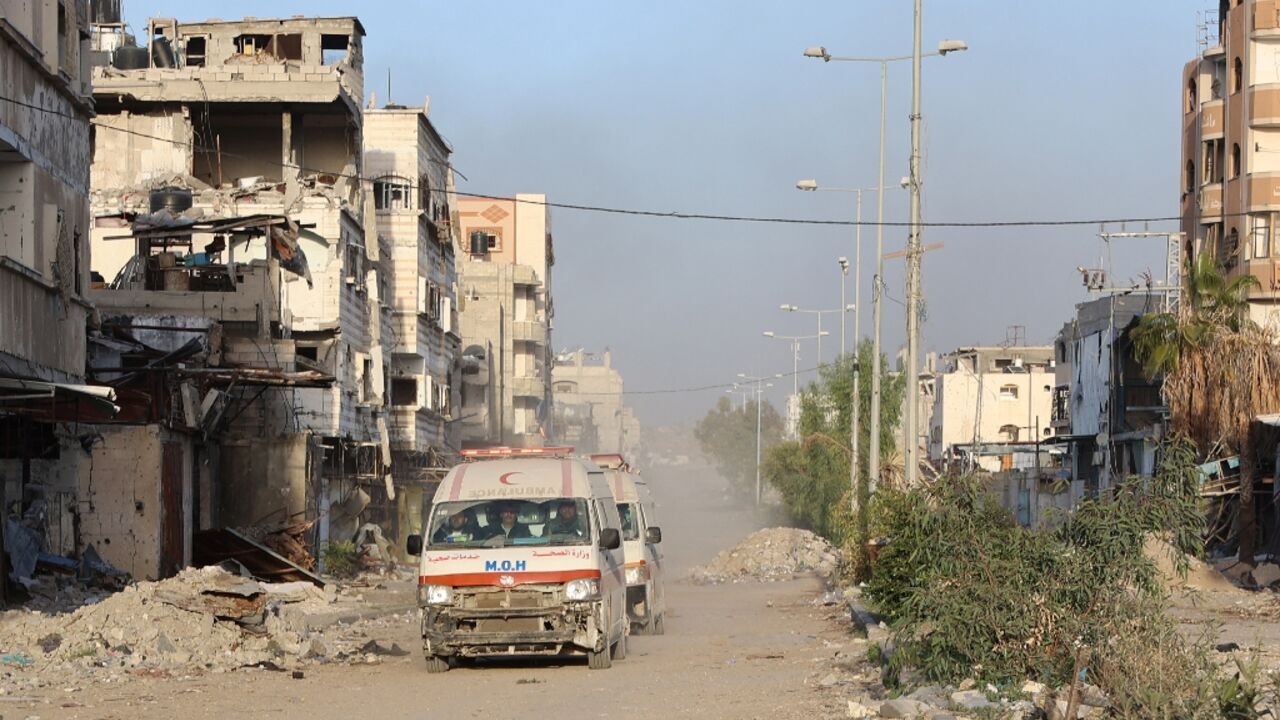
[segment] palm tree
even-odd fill
[[[1256,327],[1247,316],[1249,291],[1261,286],[1255,277],[1246,273],[1228,281],[1222,269],[1209,253],[1201,253],[1188,269],[1183,313],[1180,317],[1169,313],[1153,313],[1142,316],[1131,335],[1149,380],[1176,370],[1183,355],[1193,348],[1202,347],[1220,328],[1235,333]]]
[[[1202,253],[1188,269],[1183,311],[1179,316],[1163,313],[1144,315],[1132,333],[1136,353],[1150,379],[1164,374],[1163,389],[1174,429],[1189,436],[1201,450],[1221,444],[1225,451],[1238,453],[1241,459],[1239,507],[1236,530],[1242,561],[1252,564],[1257,537],[1253,495],[1256,470],[1255,443],[1251,433],[1256,416],[1280,410],[1280,351],[1273,335],[1248,319],[1248,294],[1260,284],[1254,277],[1245,273],[1229,281],[1211,256]]]

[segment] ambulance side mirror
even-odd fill
[[[412,534],[407,537],[406,542],[406,550],[409,555],[416,556],[421,554],[423,546],[423,536],[418,534]]]
[[[650,527],[646,529],[645,536],[645,542],[648,544],[658,544],[662,542],[662,530],[658,527]]]
[[[601,530],[599,542],[599,548],[606,550],[613,550],[618,549],[621,545],[621,537],[618,529],[614,528],[605,528]]]

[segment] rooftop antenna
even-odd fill
[[[392,95],[392,71],[390,67],[388,67],[387,72],[387,83],[388,87],[387,92],[387,101],[388,105],[393,104]]]

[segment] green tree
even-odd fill
[[[853,548],[856,556],[867,538],[866,516],[854,519],[851,510],[850,465],[851,389],[853,385],[853,354],[846,354],[819,369],[819,379],[805,388],[802,399],[798,441],[782,443],[770,451],[764,462],[764,476],[780,493],[796,521],[837,543]],[[857,357],[863,371],[859,376],[859,434],[860,474],[858,485],[859,507],[865,510],[869,503],[867,470],[870,444],[872,342],[864,338],[857,348]],[[902,407],[904,384],[903,378],[890,376],[887,361],[882,354],[880,455],[885,459],[894,449],[892,430],[898,423]]]
[[[715,462],[720,473],[744,496],[753,496],[755,489],[757,425],[757,406],[754,400],[748,402],[744,408],[734,408],[728,397],[721,397],[713,409],[695,425],[694,434],[703,452]],[[760,432],[761,454],[781,441],[784,420],[772,405],[766,402],[760,408]]]

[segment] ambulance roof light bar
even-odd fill
[[[629,471],[629,465],[621,453],[608,453],[606,454],[593,454],[589,456],[591,460],[601,467],[606,469],[615,470]]]
[[[468,460],[492,458],[545,457],[559,457],[571,454],[575,448],[568,446],[555,446],[557,447],[525,448],[499,447],[476,449],[463,449],[460,454],[463,458]]]

